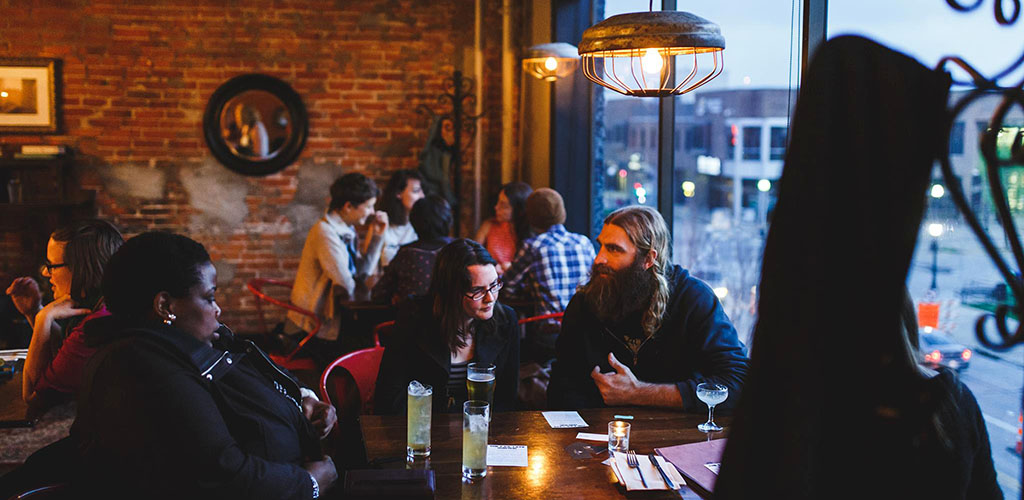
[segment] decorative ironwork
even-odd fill
[[[1001,158],[996,146],[1005,119],[1014,104],[1024,107],[1024,80],[1012,87],[1004,87],[998,82],[1024,65],[1024,53],[1014,63],[991,78],[987,78],[963,59],[956,57],[944,57],[938,64],[938,69],[944,69],[947,64],[955,64],[968,73],[973,81],[956,83],[975,87],[947,111],[945,127],[947,131],[945,149],[939,160],[947,187],[954,202],[1001,274],[1014,298],[1013,305],[1000,304],[994,312],[981,315],[975,325],[975,332],[982,346],[997,350],[1005,350],[1024,342],[1024,283],[1019,272],[1024,268],[1024,252],[1019,231],[1012,217],[1003,184],[1000,169],[1012,165],[1024,165],[1024,147],[1019,129],[1009,155]],[[983,228],[977,216],[970,207],[959,179],[952,170],[949,150],[951,131],[958,115],[978,98],[1001,94],[1002,100],[995,110],[986,130],[982,134],[980,145],[992,201],[1011,248],[1016,267],[1016,271],[1007,263]],[[1006,15],[1002,0],[994,0],[995,18],[1000,25],[1010,25],[1016,22],[1020,13],[1020,0],[1008,0],[1012,7],[1012,14]],[[949,6],[960,12],[972,11],[982,6],[983,0],[977,0],[966,6],[955,0],[945,0]],[[986,325],[991,318],[999,338],[993,339],[986,334]],[[1013,332],[1006,322],[1012,311],[1020,321]]]
[[[451,154],[451,176],[456,202],[453,207],[453,222],[455,235],[458,236],[460,232],[461,208],[462,190],[462,166],[468,162],[468,154],[471,141],[464,139],[475,136],[477,129],[477,120],[484,114],[474,115],[467,111],[476,108],[477,98],[472,91],[475,84],[473,78],[465,77],[461,71],[456,70],[451,77],[444,79],[445,92],[437,97],[436,101],[441,110],[451,107],[449,111],[438,114],[426,105],[419,105],[416,109],[418,113],[441,119],[442,136],[445,147]]]

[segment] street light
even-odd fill
[[[937,290],[937,275],[938,271],[937,260],[938,247],[937,240],[944,232],[944,226],[940,223],[929,223],[927,230],[929,234],[933,238],[930,244],[930,249],[933,255],[933,259],[931,268],[932,274],[932,280],[930,290],[934,291]]]

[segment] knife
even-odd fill
[[[651,462],[657,469],[665,482],[666,486],[671,490],[675,490],[676,487],[667,474],[663,469],[657,459],[655,454],[652,453],[648,455]]]

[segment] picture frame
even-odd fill
[[[219,162],[234,172],[248,176],[264,176],[280,171],[295,161],[304,147],[308,133],[308,114],[301,98],[290,85],[280,79],[262,74],[244,74],[233,78],[221,85],[210,97],[203,119],[204,136],[211,152]]]
[[[60,132],[60,60],[51,58],[0,58],[0,133],[54,134]]]

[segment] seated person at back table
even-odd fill
[[[379,267],[379,271],[385,269],[393,259],[401,246],[411,243],[420,238],[410,219],[411,211],[416,202],[425,196],[422,187],[422,176],[415,170],[401,170],[393,173],[378,200],[378,209],[387,214],[389,225],[383,235],[383,245]],[[363,244],[368,244],[372,239],[372,233],[368,240]]]
[[[384,352],[376,384],[374,409],[377,413],[390,414],[404,413],[407,405],[407,388],[412,379],[433,387],[432,412],[460,412],[468,394],[466,383],[467,366],[470,362],[494,364],[495,368],[494,411],[514,410],[518,400],[519,364],[519,331],[516,313],[509,307],[496,302],[501,283],[496,270],[496,262],[481,245],[471,240],[458,239],[443,247],[437,258],[429,294],[405,302],[400,306],[393,336]]]
[[[216,271],[203,245],[175,234],[151,232],[129,239],[110,260],[102,286],[112,316],[95,320],[86,326],[86,338],[99,347],[88,367],[71,436],[82,461],[73,482],[82,498],[196,498],[309,499],[329,488],[338,476],[332,460],[323,455],[319,439],[327,435],[336,420],[336,412],[249,341],[236,338],[219,323],[220,308],[216,301]]]
[[[337,179],[330,188],[331,200],[327,213],[314,224],[306,238],[291,295],[292,303],[317,315],[323,321],[317,337],[326,340],[337,340],[343,315],[336,308],[337,302],[355,297],[359,282],[375,271],[382,248],[382,235],[389,225],[385,212],[374,211],[378,189],[373,180],[359,173],[349,173]],[[291,323],[285,328],[291,332],[298,328],[307,332],[311,332],[315,325],[312,318],[289,310],[288,317]],[[360,254],[355,227],[363,224],[371,220],[373,234],[366,255]]]
[[[428,293],[433,269],[439,250],[453,240],[448,236],[452,223],[452,214],[450,206],[444,198],[437,195],[432,195],[416,202],[409,216],[409,220],[419,237],[416,241],[403,245],[394,256],[381,279],[373,288],[372,300],[394,305],[412,295],[422,295]]]
[[[97,219],[80,222],[54,231],[47,244],[46,257],[41,273],[49,279],[55,300],[41,308],[41,295],[38,284],[30,277],[17,278],[7,290],[17,308],[33,326],[33,334],[23,371],[22,398],[36,410],[44,410],[51,405],[77,393],[81,385],[85,365],[96,349],[85,342],[82,328],[92,320],[109,314],[103,302],[100,286],[104,268],[109,258],[124,243],[121,233],[109,222]]]
[[[502,276],[504,283],[502,294],[503,300],[528,300],[536,305],[532,314],[541,315],[563,312],[579,285],[585,281],[595,257],[594,246],[586,236],[567,231],[563,224],[566,216],[563,200],[558,192],[549,188],[539,188],[531,193],[526,201],[525,209],[528,222],[535,235],[523,241],[512,263]],[[555,357],[555,343],[561,327],[556,319],[528,326],[525,358],[543,364]]]
[[[649,207],[631,206],[619,209],[607,216],[598,239],[600,250],[595,260],[590,281],[573,297],[565,313],[548,391],[549,406],[553,408],[580,408],[625,405],[658,406],[701,412],[707,409],[695,396],[696,386],[703,382],[716,382],[729,388],[728,400],[718,407],[726,409],[735,407],[748,366],[748,358],[734,328],[710,287],[668,260],[669,234],[661,214]]]

